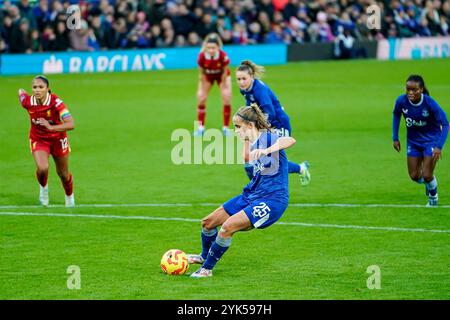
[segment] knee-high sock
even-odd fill
[[[205,125],[206,111],[206,105],[202,104],[201,104],[197,106],[197,119],[201,126],[203,126]]]
[[[203,265],[204,266],[202,267],[207,269],[212,270],[216,264],[227,250],[231,244],[231,242],[232,238],[223,238],[218,235],[216,239],[213,244],[212,244],[210,249],[206,260]]]
[[[299,164],[289,161],[288,162],[288,172],[291,173],[300,173],[300,171],[301,169]]]
[[[205,259],[206,259],[211,246],[217,236],[217,228],[211,229],[213,230],[208,230],[204,228],[202,228],[201,236],[202,244],[202,251],[201,256]]]
[[[72,195],[73,191],[73,177],[71,173],[68,181],[65,181],[67,182],[62,181],[63,187],[65,191],[65,194],[69,196]]]
[[[228,127],[230,122],[231,110],[231,106],[229,105],[224,105],[223,108],[223,125],[224,127]]]
[[[437,192],[437,188],[438,184],[437,183],[437,179],[434,177],[433,176],[433,180],[427,183],[425,183],[430,196],[436,196]]]
[[[39,183],[42,187],[43,187],[47,186],[48,176],[48,171],[36,171],[36,176]]]

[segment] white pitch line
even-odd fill
[[[386,207],[391,208],[429,208],[424,205],[414,204],[357,204],[335,203],[290,203],[288,207],[299,207],[303,208],[314,207],[333,207],[356,208],[360,207],[369,208],[382,208]],[[76,207],[99,208],[106,207],[104,208],[115,207],[187,207],[200,206],[213,207],[220,206],[222,203],[141,203],[129,204],[77,204]],[[38,208],[42,208],[42,205],[0,205],[0,209],[15,209]],[[64,205],[49,205],[48,208],[64,208]],[[450,205],[441,205],[435,208],[450,208]]]
[[[134,220],[172,221],[195,222],[197,223],[201,221],[200,219],[183,218],[175,217],[162,217],[140,216],[131,216],[109,215],[78,214],[64,213],[40,213],[18,212],[0,212],[0,216],[30,216],[53,217],[75,217],[90,218],[111,219]],[[304,223],[296,222],[278,222],[277,225],[285,225],[309,227],[331,228],[350,229],[376,230],[389,231],[414,232],[437,233],[450,233],[450,230],[438,230],[418,228],[410,228],[388,227],[367,226],[349,225],[323,224]]]

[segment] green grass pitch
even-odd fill
[[[52,90],[64,100],[75,119],[76,129],[69,133],[71,145],[70,168],[74,175],[74,188],[78,207],[70,209],[63,208],[64,194],[51,161],[49,179],[50,203],[58,206],[46,208],[33,207],[38,204],[38,187],[28,143],[29,118],[18,102],[17,90],[22,87],[30,91],[32,76],[1,77],[0,82],[0,299],[449,299],[450,287],[449,267],[450,237],[450,164],[447,145],[435,173],[439,182],[440,208],[407,207],[426,204],[424,189],[409,180],[406,167],[404,122],[400,132],[403,149],[400,155],[393,150],[391,140],[391,115],[395,98],[403,92],[405,80],[410,73],[422,73],[432,95],[450,116],[450,59],[436,60],[385,62],[368,61],[293,63],[283,66],[268,66],[265,80],[276,93],[290,116],[297,144],[287,152],[290,160],[297,161],[310,160],[312,181],[308,187],[301,187],[297,176],[290,175],[291,204],[279,222],[268,229],[235,234],[229,250],[215,268],[213,279],[197,279],[164,275],[159,268],[160,257],[167,249],[178,248],[190,253],[200,251],[200,219],[221,203],[240,193],[247,180],[242,165],[174,165],[171,160],[171,133],[179,127],[192,131],[196,112],[196,70],[135,73],[55,75],[49,77]],[[218,89],[214,87],[207,105],[207,127],[221,129],[222,108]],[[72,265],[80,266],[81,290],[67,289],[67,268]],[[369,289],[367,268],[373,265],[380,267],[381,289]],[[233,81],[233,111],[244,102]],[[295,204],[361,204],[361,206],[299,206]],[[120,206],[130,204],[172,204],[172,206]],[[86,206],[89,204],[113,204],[109,207]],[[370,204],[393,205],[379,207]],[[52,216],[31,214],[57,214]]]

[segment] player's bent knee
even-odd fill
[[[420,175],[417,173],[416,172],[408,174],[410,175],[411,180],[416,181],[418,181],[420,179]]]
[[[37,173],[40,174],[44,174],[48,173],[49,167],[50,166],[40,165],[37,168]]]
[[[203,229],[209,230],[213,229],[215,226],[214,227],[213,222],[211,218],[207,218],[203,219],[201,224]]]
[[[219,234],[220,237],[225,238],[229,238],[233,235],[232,234],[226,225],[224,223],[220,229],[218,234]]]
[[[423,178],[425,181],[426,182],[431,182],[434,178],[433,174],[428,173],[424,173]]]

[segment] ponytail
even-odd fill
[[[262,78],[265,72],[265,68],[263,66],[257,65],[253,62],[250,60],[245,60],[240,63],[240,65],[237,69],[237,71],[244,71],[254,78],[258,79]]]
[[[242,107],[236,112],[235,116],[241,118],[244,122],[249,123],[253,123],[258,130],[266,130],[270,131],[271,127],[267,119],[267,116],[264,114],[256,103],[253,103],[249,106]]]
[[[430,94],[427,88],[426,87],[423,77],[419,75],[414,74],[409,76],[406,82],[410,82],[409,81],[418,83],[421,88],[423,89],[423,94],[429,96]]]

